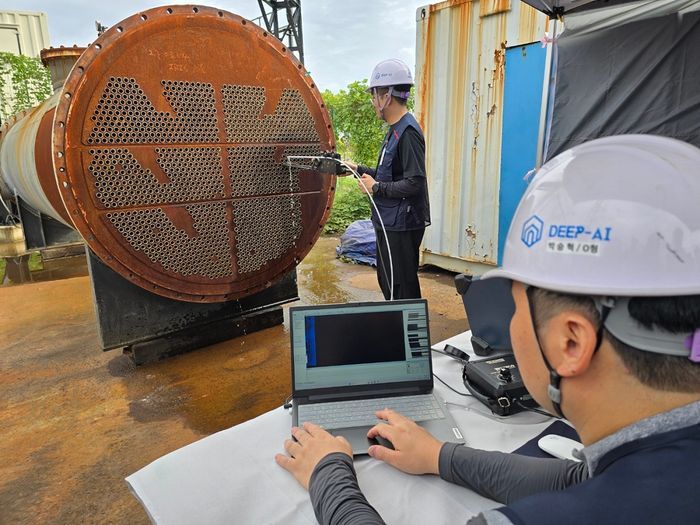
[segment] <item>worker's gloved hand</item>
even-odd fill
[[[411,420],[389,409],[376,412],[377,417],[386,421],[375,426],[367,433],[368,438],[373,439],[379,436],[391,442],[395,450],[379,445],[370,446],[368,452],[371,457],[385,462],[400,470],[412,474],[439,474],[439,456],[442,444],[427,431]]]
[[[288,455],[278,454],[274,458],[278,464],[293,475],[302,486],[308,490],[309,481],[312,473],[317,464],[327,455],[336,452],[344,453],[352,458],[352,448],[345,438],[333,436],[317,425],[310,423],[304,423],[303,428],[293,427],[292,434],[295,440],[288,439],[284,442],[284,447]]]

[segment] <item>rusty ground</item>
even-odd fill
[[[281,405],[290,392],[289,346],[286,326],[279,326],[139,368],[118,351],[102,352],[99,347],[89,279],[83,276],[69,279],[1,287],[0,296],[0,524],[48,523],[55,524],[99,523],[141,524],[149,522],[144,510],[128,490],[123,478],[163,455],[196,440],[249,419]],[[303,304],[381,299],[373,269],[334,260],[335,238],[322,237],[298,269],[299,291]],[[433,343],[466,330],[463,308],[453,286],[453,274],[428,267],[419,275],[424,296],[429,300],[431,338]]]

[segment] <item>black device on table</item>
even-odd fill
[[[465,386],[473,396],[488,407],[496,414],[505,416],[538,406],[528,392],[521,378],[512,350],[509,327],[516,308],[511,293],[511,281],[500,278],[482,280],[463,274],[455,276],[456,289],[461,296],[472,333],[471,343],[475,354],[485,359],[474,360],[465,355],[462,377]],[[445,353],[455,355],[454,350],[445,349]]]

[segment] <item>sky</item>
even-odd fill
[[[320,89],[336,91],[357,80],[368,78],[374,65],[385,58],[401,58],[414,70],[415,58],[416,8],[432,3],[428,0],[302,0],[302,17],[306,67]],[[99,20],[104,26],[111,26],[137,12],[161,5],[195,3],[191,1],[164,0],[160,1],[144,0],[98,1],[92,0],[0,0],[0,10],[42,11],[48,15],[49,36],[52,46],[85,45],[96,38],[95,21]],[[226,10],[250,19],[261,16],[257,0],[213,0],[205,4]]]

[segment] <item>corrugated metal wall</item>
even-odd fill
[[[16,33],[20,36],[18,42],[12,42],[12,48],[4,49],[0,49],[2,51],[16,53],[19,49],[19,54],[38,58],[42,49],[49,47],[48,21],[45,13],[22,11],[0,11],[0,28],[9,33]]]
[[[518,0],[451,0],[417,9],[417,24],[416,82],[417,86],[416,115],[426,134],[427,161],[432,224],[426,231],[421,256],[422,264],[433,264],[450,270],[479,274],[497,263],[498,252],[498,214],[505,51],[506,47],[540,40],[549,26],[545,16]]]
[[[49,42],[47,14],[38,12],[16,11],[0,11],[0,52],[6,52],[39,58],[41,49],[49,47]],[[6,112],[11,112],[15,95],[9,72],[4,77],[4,89],[0,90],[0,114],[7,117]]]

